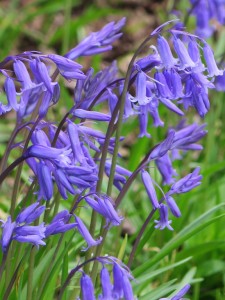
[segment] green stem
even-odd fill
[[[132,250],[130,254],[129,259],[127,264],[128,268],[130,268],[134,258],[135,254],[135,253],[140,242],[142,236],[146,228],[153,216],[156,210],[152,210],[143,224],[138,234],[136,240],[135,238],[135,242],[132,248]]]
[[[17,127],[16,125],[12,133],[9,141],[3,156],[1,160],[0,170],[0,174],[1,173],[5,170],[7,163],[10,152],[10,149],[12,145],[17,134]]]
[[[65,3],[65,11],[64,16],[65,14],[64,21],[64,33],[62,49],[62,53],[66,53],[67,52],[69,48],[70,34],[70,28],[71,16],[72,4],[72,0],[66,0]]]
[[[36,250],[34,246],[31,250],[29,262],[28,276],[27,289],[27,298],[25,299],[30,300],[32,299],[33,285],[33,278],[34,268],[35,258],[35,254]]]
[[[2,262],[1,261],[0,272],[0,280],[1,280],[3,272],[4,272],[4,270],[7,258],[8,250],[7,251],[3,253]]]
[[[3,300],[7,300],[10,294],[10,293],[15,281],[16,281],[17,276],[20,269],[21,265],[23,265],[24,261],[27,256],[29,252],[30,251],[27,251],[22,258],[11,278],[11,281],[10,281],[8,286],[7,287],[4,295],[2,299]]]
[[[20,186],[20,182],[23,165],[23,163],[21,163],[18,168],[17,172],[13,189],[12,197],[11,202],[10,213],[12,217],[13,217],[16,205],[18,191]],[[34,131],[40,120],[40,118],[38,117],[32,127],[28,135],[27,135],[23,150],[22,155],[23,158],[23,155],[26,151],[28,147],[31,137]]]

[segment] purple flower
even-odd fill
[[[44,199],[45,200],[49,200],[52,198],[53,194],[53,185],[51,172],[48,166],[42,161],[41,162],[36,164],[36,170],[40,189],[38,193],[38,200]]]
[[[175,201],[171,196],[167,196],[166,194],[166,202],[168,206],[169,207],[171,212],[175,217],[179,218],[181,215],[181,214],[180,210]]]
[[[40,244],[41,245],[46,245],[46,244],[39,235],[28,235],[24,236],[20,235],[17,235],[13,238],[19,242],[24,243],[30,243],[34,245],[38,248]]]
[[[149,103],[151,99],[151,97],[147,97],[146,90],[147,85],[146,74],[144,72],[140,71],[139,71],[136,78],[136,96],[133,100],[133,101],[137,101],[140,106]]]
[[[174,130],[170,130],[167,135],[166,139],[155,147],[152,151],[149,156],[149,160],[151,160],[162,157],[163,156],[170,150],[173,144],[174,136],[175,136],[175,132]]]
[[[46,226],[46,230],[45,234],[47,238],[50,235],[58,234],[59,233],[63,233],[71,229],[76,227],[77,224],[75,223],[68,223],[69,219],[70,219],[71,215],[68,211],[69,210],[66,210],[59,212],[52,220],[50,224]]]
[[[45,233],[46,229],[44,225],[44,223],[41,224],[37,226],[29,226],[25,225],[16,227],[14,232],[17,236],[21,236],[36,235],[40,237],[41,238],[45,238]]]
[[[172,147],[171,146],[172,149],[191,150],[202,150],[202,146],[195,143],[197,142],[204,137],[207,133],[207,131],[205,130],[203,130],[206,125],[204,124],[200,126],[194,123],[194,124],[187,126],[183,129],[180,130],[175,133],[175,135]]]
[[[31,88],[35,85],[32,81],[29,74],[27,69],[24,63],[20,60],[16,59],[13,64],[13,68],[17,78],[20,82],[22,87],[22,89],[27,89]]]
[[[168,207],[166,205],[162,204],[160,204],[159,211],[160,215],[160,219],[159,221],[157,220],[153,221],[157,224],[155,227],[156,228],[162,230],[167,227],[169,230],[173,230],[173,229],[170,224],[171,224],[172,221],[170,220],[169,222],[168,217]]]
[[[82,294],[82,300],[94,300],[96,299],[94,295],[94,287],[91,278],[87,274],[83,273],[81,278],[80,281],[81,288]]]
[[[26,226],[28,225],[20,226],[16,227],[14,231],[15,235],[13,238],[13,239],[23,243],[24,242],[33,244],[37,247],[39,247],[39,245],[45,245],[45,243],[43,240],[45,237],[45,233],[46,229],[44,225],[44,223],[41,224],[37,226]]]
[[[38,206],[40,205],[39,202],[35,202],[37,203],[32,204],[26,208],[21,212],[18,215],[16,219],[16,223],[20,223],[18,224],[24,223],[29,224],[36,220],[44,211],[45,210],[45,206]]]
[[[99,299],[104,300],[113,300],[112,293],[112,289],[113,287],[110,281],[110,275],[108,269],[103,266],[103,269],[102,267],[100,275],[101,281],[102,291],[102,295],[99,296]]]
[[[113,295],[115,299],[119,299],[123,297],[124,296],[123,285],[123,273],[120,267],[117,263],[114,263],[113,268]]]
[[[171,300],[181,300],[181,296],[182,297],[187,293],[191,286],[189,285],[191,284],[187,284],[179,291],[178,292],[176,295],[171,298]]]
[[[206,61],[208,71],[209,75],[207,76],[211,77],[218,76],[223,74],[223,71],[218,69],[217,65],[216,64],[213,52],[210,46],[206,43],[204,43],[203,51],[204,57]]]
[[[68,134],[70,139],[71,145],[75,160],[76,160],[82,165],[87,165],[85,156],[84,155],[81,145],[81,143],[79,137],[78,130],[78,126],[72,122],[70,121],[68,121],[68,127],[67,125]]]
[[[2,233],[1,241],[2,251],[5,252],[7,251],[8,247],[9,246],[12,239],[13,233],[14,230],[16,225],[14,221],[13,223],[11,220],[11,218],[9,215],[6,222],[3,222],[3,225],[1,227],[3,228]],[[2,223],[2,220],[1,221]]]
[[[181,78],[180,76],[175,69],[171,69],[169,70],[165,70],[163,73],[169,88],[172,94],[172,99],[176,99],[180,98],[184,96],[183,92],[183,88]]]
[[[165,77],[163,73],[159,72],[156,72],[154,76],[155,80],[156,80],[156,84],[158,93],[160,99],[163,98],[167,98],[172,99],[173,97],[172,93],[169,88]]]
[[[169,69],[174,67],[177,63],[177,58],[176,60],[173,56],[169,45],[165,38],[163,36],[159,35],[157,41],[157,48],[159,52],[160,56],[161,59],[164,67]]]
[[[219,91],[225,91],[225,70],[221,76],[217,76],[215,82],[216,90]]]
[[[184,300],[184,298],[182,298],[185,294],[186,296],[186,294],[190,288],[190,284],[186,284],[183,288],[176,293],[176,295],[171,298],[161,298],[158,300],[182,300],[182,299]]]
[[[153,185],[153,183],[150,175],[147,171],[143,170],[142,169],[141,174],[142,180],[143,182],[148,195],[153,207],[153,209],[156,209],[160,207],[157,197],[155,189]]]
[[[160,157],[159,158],[155,160],[157,167],[162,176],[163,180],[163,184],[172,184],[174,181],[173,175],[174,176],[178,175],[177,174],[175,170],[173,168],[172,163],[168,154],[167,152],[164,156]]]
[[[168,191],[168,195],[176,194],[185,193],[193,189],[201,184],[202,175],[199,175],[200,168],[198,166],[193,172],[187,175],[173,184],[169,192]]]
[[[46,56],[53,61],[57,66],[61,75],[67,79],[71,80],[72,79],[80,79],[82,80],[86,78],[86,76],[78,69],[82,68],[82,65],[81,65],[76,62],[75,62],[72,60],[59,55],[53,54]]]
[[[5,91],[10,108],[11,107],[16,111],[18,111],[19,107],[19,104],[17,102],[17,97],[15,85],[13,79],[12,79],[9,77],[7,77],[5,81],[4,86]]]
[[[117,212],[114,207],[114,205],[112,201],[109,197],[105,195],[100,195],[102,196],[95,195],[95,196],[97,200],[93,200],[93,199],[89,197],[85,197],[86,202],[95,210],[106,218],[107,224],[108,222],[112,223],[113,226],[118,226],[120,225],[123,218],[119,216]]]
[[[101,236],[98,240],[94,240],[92,236],[90,234],[88,230],[82,221],[78,216],[75,216],[75,219],[77,224],[77,228],[80,233],[87,243],[87,247],[82,249],[82,251],[86,251],[87,250],[91,247],[95,246],[101,243],[102,239]]]
[[[181,116],[185,115],[184,114],[173,102],[168,99],[164,98],[159,98],[160,102],[162,103],[170,110]]]
[[[92,55],[111,50],[112,46],[110,44],[112,43],[122,35],[122,33],[118,33],[125,24],[126,19],[122,18],[121,20],[116,23],[115,22],[111,22],[103,27],[100,31],[91,33],[88,37],[83,40],[80,44],[68,52],[65,56],[65,57],[70,59],[73,60],[80,56],[83,56]]]
[[[140,105],[139,110],[139,114],[138,114],[140,129],[139,137],[141,137],[145,136],[149,138],[152,136],[148,133],[147,129],[148,125],[148,106],[146,105]]]
[[[92,111],[88,111],[81,109],[75,109],[72,114],[77,117],[82,119],[85,118],[92,120],[101,121],[105,121],[109,122],[111,118],[110,116],[103,113]]]
[[[179,58],[180,66],[179,68],[182,70],[186,68],[193,68],[197,65],[193,61],[189,55],[188,51],[186,47],[182,41],[178,38],[175,36],[174,35],[173,43],[175,51],[177,54]]]

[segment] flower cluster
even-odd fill
[[[224,25],[225,23],[225,1],[223,0],[190,0],[192,7],[190,11],[196,18],[196,34],[202,37],[207,38],[211,36],[213,32],[217,29],[218,25]]]
[[[155,30],[150,37],[156,39],[156,46],[150,47],[153,52],[135,62],[129,69],[131,75],[125,78],[119,78],[116,62],[96,74],[91,67],[86,73],[81,71],[82,66],[73,60],[81,56],[93,55],[112,49],[111,43],[120,37],[125,18],[117,23],[111,22],[100,31],[91,34],[63,57],[56,54],[44,54],[32,51],[8,57],[0,63],[0,71],[4,78],[4,93],[8,104],[0,103],[0,115],[12,110],[16,111],[18,131],[24,127],[28,133],[28,140],[17,143],[12,138],[8,152],[18,146],[23,149],[19,162],[25,160],[34,175],[30,177],[34,185],[37,201],[24,209],[18,214],[15,220],[13,215],[2,221],[2,231],[1,244],[3,252],[7,253],[12,240],[29,243],[36,246],[45,245],[49,236],[73,229],[77,229],[87,245],[83,250],[87,250],[91,247],[98,246],[104,239],[100,236],[97,240],[93,237],[96,228],[92,223],[91,234],[76,210],[82,201],[94,211],[93,215],[99,214],[106,220],[102,229],[108,230],[111,226],[119,226],[123,218],[116,210],[118,203],[113,200],[111,191],[113,185],[118,196],[124,195],[131,179],[136,175],[117,163],[117,158],[122,156],[118,150],[118,143],[125,138],[121,136],[121,124],[131,116],[138,116],[140,127],[139,137],[151,136],[148,130],[149,114],[153,121],[153,126],[165,126],[159,115],[159,104],[180,116],[185,115],[179,106],[181,103],[185,111],[192,106],[203,119],[210,107],[208,89],[214,88],[214,78],[222,75],[223,71],[218,69],[211,47],[201,38],[176,29],[164,30],[167,23]],[[168,217],[169,209],[175,217],[180,217],[181,213],[173,197],[177,194],[185,193],[198,186],[202,178],[198,168],[178,181],[174,178],[179,175],[173,167],[173,161],[181,158],[188,150],[201,150],[202,146],[197,143],[206,135],[205,125],[191,124],[187,126],[184,120],[175,127],[168,130],[166,138],[150,150],[145,161],[138,169],[151,204],[153,211],[159,210],[160,220],[156,222],[155,228],[173,230]],[[101,278],[102,292],[98,299],[134,299],[130,281],[132,277],[126,267],[118,262],[115,258],[98,260],[102,263]],[[57,80],[59,74],[68,81],[76,80],[73,90],[73,105],[58,126],[46,118],[48,109],[60,100],[60,86]],[[55,190],[65,200],[73,196],[74,200],[70,212],[65,210],[55,213],[48,225],[43,222],[37,225],[45,210],[45,205],[49,205],[50,213],[54,202]],[[163,184],[170,185],[169,191],[159,200],[154,186],[158,186],[146,168],[147,163],[155,164],[163,179]],[[83,271],[80,282],[83,299],[95,299],[94,285],[90,276]],[[103,172],[109,178],[107,193],[102,193]],[[93,127],[94,122],[101,122],[107,130],[98,130]],[[171,299],[175,300],[183,296],[187,289],[185,288]],[[106,264],[112,264],[113,285]],[[97,112],[97,104],[103,104],[106,112]],[[9,165],[9,169],[3,170],[2,177],[11,169]],[[112,136],[116,130],[116,137]]]
[[[102,289],[102,293],[97,298],[102,300],[117,299],[126,299],[124,300],[134,299],[134,297],[131,285],[130,280],[134,279],[133,278],[126,266],[118,262],[115,258],[107,257],[101,257],[96,259],[102,264],[102,268],[100,274],[101,285]],[[88,275],[83,272],[80,280],[82,295],[82,300],[92,300],[96,299],[93,285],[92,280]],[[108,269],[106,265],[112,265],[112,270],[113,284],[111,283],[110,274]]]

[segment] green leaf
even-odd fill
[[[221,204],[214,207],[201,216],[182,230],[172,239],[151,259],[149,261],[145,262],[134,270],[133,273],[136,278],[142,274],[146,271],[151,267],[160,262],[160,260],[164,258],[167,255],[171,253],[171,251],[175,249],[184,242],[191,237],[207,227],[208,226],[224,217],[225,215],[225,214],[216,217],[209,220],[207,220],[210,215],[211,215],[220,209],[225,207],[225,204]]]

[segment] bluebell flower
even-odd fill
[[[187,293],[190,288],[190,284],[186,284],[182,289],[178,291],[176,295],[171,298],[171,300],[181,300],[181,296],[182,297]]]
[[[164,141],[161,142],[161,143],[154,147],[149,156],[149,160],[151,160],[162,157],[163,156],[171,149],[173,144],[175,133],[175,131],[174,130],[170,130],[167,135],[167,136]]]
[[[119,299],[123,297],[124,296],[123,285],[123,273],[120,267],[117,263],[114,263],[113,268],[113,297],[117,299]]]
[[[172,99],[176,99],[181,98],[184,96],[183,89],[182,81],[180,76],[175,69],[171,69],[169,70],[164,70],[163,73],[169,88],[172,94]]]
[[[185,193],[193,189],[201,184],[202,175],[199,175],[200,168],[198,166],[193,172],[187,175],[173,184],[169,192],[168,191],[168,195],[176,194]]]
[[[208,75],[209,77],[220,76],[223,74],[223,71],[218,69],[217,65],[216,64],[213,52],[210,46],[206,43],[204,43],[203,51],[204,57],[206,61],[208,71],[209,75]]]
[[[19,104],[17,102],[17,95],[15,85],[13,79],[9,77],[7,77],[5,81],[4,86],[5,91],[10,108],[11,107],[16,111],[18,111],[19,107]]]
[[[150,138],[151,136],[148,132],[148,116],[149,114],[148,105],[140,105],[139,108],[139,112],[138,116],[139,122],[139,128],[140,130],[139,137],[147,136],[146,137]]]
[[[196,65],[193,70],[196,72],[201,72],[205,71],[206,68],[205,67],[201,60],[201,56],[199,50],[199,46],[195,39],[193,38],[191,38],[188,44],[188,52],[191,58]]]
[[[9,246],[12,239],[13,233],[14,230],[16,225],[15,222],[12,222],[10,215],[5,223],[4,221],[1,227],[3,228],[2,233],[1,241],[2,251],[5,252],[6,252]],[[2,220],[1,221],[2,223]]]
[[[100,31],[91,33],[89,36],[82,41],[74,48],[68,52],[65,56],[65,57],[70,59],[73,60],[80,56],[84,56],[97,54],[103,52],[110,50],[112,49],[111,43],[112,43],[122,35],[120,32],[121,28],[125,25],[126,18],[122,18],[121,20],[116,23],[115,22],[111,22],[103,27]]]
[[[156,223],[155,228],[162,230],[167,227],[169,230],[173,230],[173,229],[170,224],[171,224],[172,221],[170,220],[169,222],[168,217],[168,207],[162,203],[163,204],[160,204],[159,210],[160,216],[160,218],[159,222],[158,220],[153,221]]]
[[[148,107],[147,107],[150,114],[153,120],[153,126],[158,127],[158,126],[162,126],[163,128],[164,124],[164,123],[160,118],[158,111],[159,102],[157,98],[155,97],[154,96],[148,105]]]
[[[130,281],[130,279],[133,279],[132,275],[131,275],[127,269],[123,268],[123,266],[120,266],[118,262],[114,261],[113,266],[113,289],[112,294],[114,298],[115,299],[119,299],[124,298],[125,300],[134,299],[134,297]]]
[[[150,175],[147,171],[143,170],[142,169],[141,174],[142,180],[144,184],[145,188],[150,200],[154,210],[160,207],[157,197],[155,189]]]
[[[159,52],[161,60],[162,60],[163,67],[167,68],[169,69],[174,67],[177,63],[177,59],[175,58],[174,58],[169,45],[167,41],[163,36],[159,35],[157,41],[157,48]]]
[[[68,123],[67,128],[70,141],[75,161],[77,161],[82,165],[87,165],[85,156],[82,149],[81,144],[79,137],[78,130],[78,126],[72,122],[70,121],[68,121]]]
[[[47,57],[53,61],[56,65],[61,75],[68,80],[74,79],[78,79],[84,80],[86,77],[80,69],[83,66],[72,60],[59,55],[54,54],[47,55]]]
[[[111,284],[109,271],[108,270],[104,265],[101,270],[100,277],[101,279],[102,293],[99,297],[99,299],[104,300],[113,300],[112,293],[113,285]]]
[[[75,219],[77,224],[77,228],[80,233],[84,239],[87,243],[87,247],[82,249],[82,251],[86,251],[87,250],[91,247],[95,246],[101,243],[102,239],[101,236],[98,240],[94,240],[93,238],[86,227],[81,219],[77,216],[75,216]]]
[[[216,27],[212,25],[211,20],[215,20],[220,24],[225,24],[225,4],[224,0],[219,1],[215,0],[190,0],[190,1],[192,5],[191,13],[196,16],[196,34],[201,37],[206,38],[210,37],[216,29]]]
[[[29,226],[25,225],[21,226],[17,226],[14,231],[14,234],[13,239],[18,241],[19,242],[31,243],[37,247],[39,247],[39,245],[43,245],[47,244],[42,240],[45,238],[45,233],[46,229],[44,225],[44,223],[41,224],[37,226]]]
[[[50,147],[51,145],[51,143],[48,136],[47,135],[42,129],[43,128],[37,127],[36,127],[32,134],[31,139],[32,143],[35,144],[39,144]]]
[[[176,53],[177,53],[179,60],[179,69],[182,70],[188,68],[194,68],[196,65],[191,58],[185,45],[178,37],[174,36],[173,43],[174,48]]]
[[[80,280],[81,289],[82,295],[82,300],[94,300],[96,299],[94,295],[94,287],[91,279],[89,275],[88,275],[83,272],[82,276]]]
[[[47,237],[50,235],[58,234],[59,233],[63,233],[67,231],[76,227],[76,223],[68,223],[69,219],[70,219],[71,215],[68,211],[69,210],[64,210],[55,215],[55,216],[52,220],[49,225],[46,226],[46,230],[45,235]]]
[[[159,171],[162,176],[163,180],[163,184],[169,184],[167,185],[174,183],[174,178],[172,177],[177,175],[177,174],[175,170],[173,168],[171,160],[168,153],[164,154],[166,155],[160,157],[155,160],[157,167]]]
[[[52,175],[50,170],[48,166],[42,161],[39,162],[41,163],[36,163],[36,176],[37,176],[40,188],[38,194],[38,200],[44,199],[45,200],[49,200],[52,198],[53,194],[53,186]]]
[[[171,149],[177,148],[175,149],[190,150],[202,150],[202,146],[195,143],[197,142],[204,137],[207,133],[207,131],[203,129],[205,128],[206,124],[200,125],[200,126],[194,122],[193,124],[186,126],[183,128],[175,132],[173,143]]]
[[[92,111],[88,111],[81,109],[76,109],[71,113],[75,116],[82,119],[85,118],[92,120],[101,121],[105,121],[109,122],[111,118],[109,115],[103,113]]]
[[[102,196],[95,195],[95,199],[89,196],[85,197],[85,201],[96,211],[106,218],[106,222],[109,223],[109,222],[114,226],[118,226],[120,225],[123,218],[119,216],[117,212],[114,207],[114,205],[112,201],[109,197],[105,195],[100,195]]]
[[[175,201],[173,198],[174,197],[168,196],[166,194],[166,201],[167,205],[169,208],[171,212],[175,217],[179,218],[181,215],[181,214],[180,210]]]
[[[30,243],[38,247],[41,245],[45,245],[45,242],[43,240],[45,237],[45,233],[46,229],[43,223],[39,225],[35,226],[30,226],[29,224],[36,220],[43,212],[45,208],[44,206],[39,206],[39,203],[34,203],[26,208],[18,214],[15,222],[12,222],[10,215],[5,223],[1,220],[2,224],[3,222],[2,228],[3,228],[2,232],[1,243],[3,252],[7,251],[8,248],[12,240],[16,240],[20,242],[25,242]]]
[[[186,284],[183,288],[176,293],[176,295],[171,298],[161,298],[158,300],[186,300],[183,298],[182,297],[186,295],[186,294],[190,288],[190,284]]]
[[[40,206],[40,204],[41,203],[38,202],[34,203],[29,206],[21,211],[18,215],[16,219],[16,223],[24,223],[29,224],[36,220],[44,211],[45,210],[45,206]]]
[[[112,116],[112,114],[115,108],[118,101],[118,99],[117,95],[113,93],[111,89],[107,88],[109,89],[107,89],[109,97],[108,96],[108,101],[109,109]]]
[[[158,97],[161,99],[162,98],[167,98],[172,99],[173,96],[171,91],[170,90],[165,77],[163,73],[159,72],[156,72],[154,76],[155,80],[156,80],[156,84],[158,93]]]
[[[114,184],[120,191],[120,185],[123,186],[123,185],[126,181],[126,177],[124,176],[131,176],[132,173],[124,168],[118,165],[117,164],[115,170],[116,172],[114,176]],[[105,166],[105,172],[108,177],[110,176],[111,164],[111,162],[110,161],[106,161]]]

